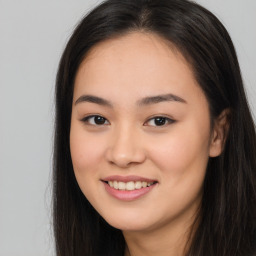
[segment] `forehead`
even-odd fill
[[[104,94],[103,96],[112,98],[130,94],[135,98],[142,97],[147,95],[168,93],[179,94],[185,97],[191,93],[191,90],[195,92],[200,89],[194,77],[192,70],[190,66],[183,56],[171,43],[167,42],[162,38],[154,34],[143,33],[139,32],[133,32],[117,38],[104,41],[98,44],[91,49],[84,60],[79,67],[75,82],[74,96],[81,93]]]

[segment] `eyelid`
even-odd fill
[[[88,115],[84,117],[81,119],[79,120],[82,122],[89,125],[96,126],[102,126],[109,125],[110,123],[105,117],[99,114],[91,114],[89,115]],[[96,118],[94,117],[100,117],[106,120],[104,121],[107,121],[107,124],[98,124],[94,123],[96,124],[92,124],[88,121],[92,118]]]
[[[165,127],[177,121],[168,116],[162,115],[155,115],[157,116],[153,116],[149,118],[148,118],[146,122],[144,122],[143,126],[159,127]],[[103,116],[99,114],[91,114],[86,116],[79,120],[82,122],[89,125],[96,126],[101,126],[110,125],[110,122]],[[151,125],[147,123],[157,118],[162,118],[166,120],[166,123],[162,125]],[[104,119],[106,123],[101,124],[91,123],[88,121],[92,118],[96,118],[94,117],[100,117]]]
[[[157,115],[152,117],[151,117],[148,119],[147,120],[143,125],[146,126],[157,127],[161,128],[162,127],[166,127],[168,125],[172,124],[176,122],[177,121],[172,118],[164,115]],[[157,126],[159,125],[150,125],[146,124],[148,123],[152,120],[153,120],[157,118],[164,118],[167,122],[167,124],[161,125]]]

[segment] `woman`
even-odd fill
[[[247,103],[235,50],[227,32],[215,16],[201,6],[186,0],[172,0],[154,1],[138,0],[130,1],[108,0],[96,8],[83,19],[74,32],[62,56],[56,81],[56,122],[54,168],[54,222],[57,256],[69,255],[112,255],[128,256],[159,255],[214,256],[255,255],[256,213],[256,141],[254,125]]]

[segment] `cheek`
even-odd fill
[[[174,177],[178,178],[195,173],[204,173],[205,171],[208,160],[209,148],[209,129],[200,129],[195,125],[189,125],[191,126],[176,127],[173,132],[159,140],[154,142],[154,147],[151,147],[151,157],[158,166],[166,175],[170,175],[172,178]]]
[[[70,138],[70,145],[71,157],[75,176],[78,184],[81,190],[88,200],[93,203],[97,201],[98,192],[96,193],[94,191],[101,191],[97,189],[99,185],[100,176],[99,167],[101,164],[104,146],[103,148],[100,136],[95,137],[95,136],[90,135],[83,129],[81,125],[76,125],[75,123],[71,125]]]
[[[70,135],[70,148],[72,161],[75,173],[78,179],[81,176],[88,176],[97,174],[96,170],[98,165],[101,160],[101,157],[103,153],[103,149],[102,144],[99,137],[88,136],[88,134],[79,126],[74,124],[71,128]]]
[[[160,181],[162,194],[169,195],[167,202],[165,197],[159,197],[162,199],[156,199],[161,206],[167,209],[165,212],[174,216],[185,210],[190,208],[193,204],[196,208],[200,201],[203,183],[206,171],[208,160],[208,138],[209,140],[208,129],[205,133],[201,131],[203,130],[193,129],[190,125],[190,129],[178,129],[178,131],[165,138],[161,139],[154,143],[154,148],[151,148],[151,158],[159,170],[161,170]],[[190,209],[194,210],[196,209],[192,208]]]

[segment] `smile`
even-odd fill
[[[132,201],[142,197],[143,196],[149,193],[158,183],[157,181],[141,177],[135,176],[111,176],[101,180],[103,182],[106,192],[113,197],[120,200],[125,201]]]
[[[149,187],[155,183],[156,182],[136,181],[137,182],[133,181],[126,182],[118,181],[109,181],[107,182],[110,187],[115,189],[118,190],[125,190],[129,191],[136,190],[143,188]]]

